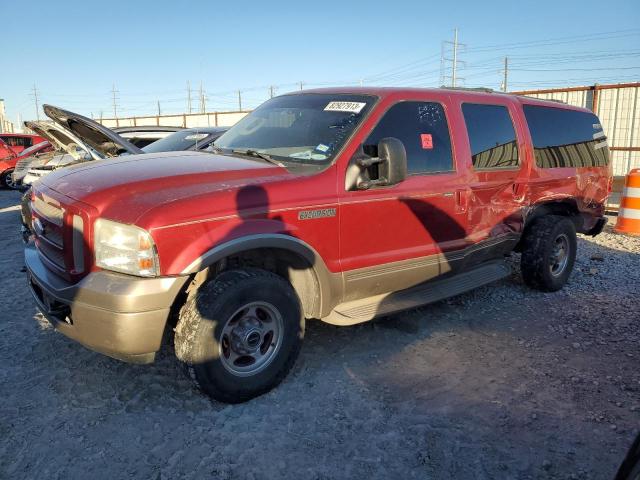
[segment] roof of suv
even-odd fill
[[[289,94],[302,94],[307,93],[330,94],[350,94],[371,95],[383,98],[397,94],[403,95],[422,94],[429,92],[436,93],[441,93],[445,92],[458,97],[467,98],[478,98],[479,96],[487,98],[504,97],[511,99],[516,99],[522,103],[529,104],[538,104],[552,107],[591,112],[591,109],[570,105],[556,100],[549,100],[526,96],[489,90],[481,87],[477,89],[469,88],[448,87],[432,88],[381,87],[329,87],[290,92]]]

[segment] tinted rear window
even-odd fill
[[[532,138],[537,166],[543,168],[604,166],[608,164],[608,150],[604,133],[599,120],[595,114],[588,112],[584,112],[559,108],[525,105],[523,108]]]
[[[512,168],[518,166],[518,149],[515,132],[509,112],[505,106],[495,105],[464,103],[462,109],[470,143],[473,165],[477,169]]]

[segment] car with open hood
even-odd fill
[[[23,180],[29,171],[33,170],[42,175],[62,166],[89,160],[101,159],[102,156],[69,131],[52,121],[25,121],[24,127],[35,132],[40,136],[48,140],[53,147],[54,150],[43,155],[24,157],[16,163],[12,176],[14,185],[18,188],[29,188],[23,185]]]
[[[37,180],[57,169],[81,162],[104,159],[126,154],[136,154],[143,153],[143,151],[110,129],[84,116],[50,105],[43,105],[43,111],[54,122],[57,131],[66,132],[65,137],[72,140],[65,149],[67,154],[56,156],[41,165],[29,165],[22,179],[15,178],[14,181],[21,181],[22,185],[27,187]],[[76,154],[68,151],[69,147],[76,150]],[[22,167],[18,175],[23,172]]]

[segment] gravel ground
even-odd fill
[[[133,478],[180,479],[354,478],[359,479],[418,478],[611,479],[640,425],[640,240],[607,232],[595,238],[580,238],[577,265],[569,285],[559,293],[545,294],[525,288],[518,275],[515,255],[513,277],[444,302],[354,327],[340,328],[316,322],[310,323],[302,354],[293,372],[277,390],[245,404],[232,406],[211,402],[192,388],[167,347],[153,366],[131,366],[94,353],[56,333],[36,312],[25,285],[19,233],[18,193],[4,191],[0,193],[0,368],[0,478],[97,479]]]

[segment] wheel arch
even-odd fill
[[[274,272],[289,281],[300,298],[306,318],[320,318],[331,309],[341,291],[341,276],[329,271],[320,255],[307,243],[290,235],[278,234],[256,234],[235,239],[214,247],[193,261],[181,274],[193,275],[195,288],[224,270],[246,266],[262,268]]]
[[[536,204],[530,207],[525,215],[523,231],[521,238],[514,250],[518,252],[522,250],[522,244],[523,240],[534,221],[546,215],[557,215],[570,218],[574,224],[576,231],[581,232],[583,224],[576,199],[568,198],[550,200]]]

